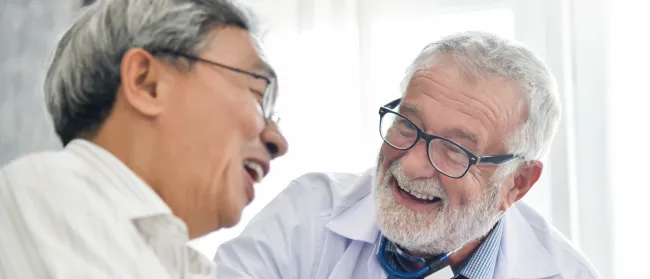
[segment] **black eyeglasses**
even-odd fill
[[[265,120],[279,123],[279,118],[277,113],[273,110],[275,100],[275,96],[277,92],[277,80],[273,77],[268,77],[258,74],[237,68],[195,56],[170,50],[159,50],[151,52],[153,55],[160,54],[166,54],[181,57],[189,60],[201,62],[222,68],[241,74],[247,75],[255,79],[262,79],[266,84],[264,91],[260,93],[263,95],[261,101],[258,101],[258,110]]]
[[[423,130],[416,125],[406,117],[393,110],[401,103],[401,98],[393,101],[379,108],[380,122],[380,134],[382,138],[387,144],[396,149],[405,151],[411,149],[420,139],[424,139],[427,145],[427,155],[432,166],[438,171],[451,178],[461,178],[466,174],[472,165],[481,164],[500,165],[521,157],[516,155],[510,154],[491,156],[478,156],[462,146],[448,139],[441,137],[424,133]]]

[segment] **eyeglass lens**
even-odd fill
[[[428,149],[428,156],[431,164],[439,171],[451,177],[460,177],[465,173],[470,163],[470,159],[466,152],[453,142],[442,138],[434,138],[429,142]],[[400,150],[407,150],[414,146],[419,138],[417,126],[408,119],[392,112],[388,112],[383,115],[380,124],[380,132],[384,141],[393,147]]]

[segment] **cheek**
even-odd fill
[[[228,114],[227,119],[230,121],[237,123],[238,127],[241,131],[245,139],[250,141],[258,139],[266,125],[264,120],[257,108],[257,102],[254,97],[250,92],[238,92],[239,94],[234,102],[234,105],[230,108],[234,108],[232,113]]]
[[[383,143],[379,152],[378,167],[382,167],[383,170],[387,169],[390,164],[402,157],[407,152],[399,150],[398,150],[390,146],[385,143]]]
[[[245,183],[241,168],[241,164],[230,164],[227,168],[223,175],[216,178],[223,180],[215,186],[216,192],[213,196],[212,204],[214,213],[219,216],[222,221],[222,226],[228,227],[234,225],[239,221],[241,213],[247,202],[247,198],[245,190]]]
[[[178,149],[177,157],[182,158],[183,164],[177,167],[190,173],[195,183],[201,185],[202,193],[197,193],[200,199],[204,199],[207,207],[215,207],[218,203],[214,200],[221,196],[226,196],[232,194],[228,187],[234,183],[241,186],[241,169],[243,158],[244,131],[242,125],[236,121],[231,121],[237,116],[237,111],[225,106],[210,106],[198,102],[193,106],[184,108],[191,116],[182,118],[183,121],[176,126],[180,129],[169,131],[174,134],[169,136],[180,138],[183,148]]]
[[[458,179],[454,179],[446,177],[441,175],[441,182],[446,191],[448,195],[449,205],[449,210],[453,210],[459,207],[465,207],[473,203],[478,201],[481,195],[482,191],[478,184],[473,183],[471,180],[466,180],[465,177]]]
[[[397,150],[391,147],[384,143],[381,147],[377,160],[376,171],[379,176],[381,184],[382,183],[386,172],[391,163],[400,156],[396,156]]]

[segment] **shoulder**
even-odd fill
[[[101,182],[91,168],[79,156],[63,151],[30,154],[17,159],[0,169],[0,194],[2,201],[0,208],[17,216],[14,226],[24,226],[35,233],[41,234],[49,230],[53,232],[62,232],[63,227],[73,227],[78,230],[98,229],[114,220],[112,210],[105,197],[100,191],[107,191],[106,187],[101,187]]]
[[[527,204],[523,202],[519,202],[516,206],[519,211],[529,224],[537,239],[551,255],[563,278],[599,278],[598,273],[586,256],[576,247],[560,232],[542,216],[535,210]]]
[[[370,191],[370,185],[364,185],[364,175],[348,173],[308,173],[295,179],[253,218],[238,237],[219,246],[215,259],[220,276],[241,278],[251,276],[258,278],[313,278],[325,247],[327,232],[326,226],[333,214],[353,203],[357,196]]]
[[[69,152],[63,151],[52,151],[26,155],[15,160],[0,168],[0,188],[18,199],[25,198],[40,200],[44,202],[50,201],[58,203],[57,208],[63,208],[77,204],[84,198],[89,198],[91,187],[86,186],[93,183],[94,176],[89,166],[80,158]],[[78,203],[60,203],[67,200],[73,200]]]
[[[370,191],[370,185],[365,186],[363,182],[365,175],[349,173],[308,173],[295,179],[279,194],[257,214],[252,218],[238,239],[247,238],[258,238],[262,237],[271,239],[275,237],[285,239],[292,239],[292,237],[303,237],[311,244],[313,239],[321,239],[325,234],[327,223],[331,220],[332,215],[354,204],[356,194]],[[266,232],[264,237],[257,233],[262,230]],[[278,235],[271,236],[272,232],[277,232]]]
[[[11,161],[0,169],[1,178],[0,183],[11,186],[17,184],[29,185],[32,187],[40,187],[48,189],[52,183],[46,182],[55,182],[66,179],[79,179],[84,177],[81,174],[88,172],[87,165],[77,156],[71,153],[63,151],[52,151],[28,154]]]
[[[370,193],[370,183],[364,183],[364,174],[346,173],[320,173],[317,172],[305,174],[295,179],[255,217],[252,221],[253,222],[270,214],[278,214],[286,216],[289,211],[298,221],[304,218],[319,217],[328,217],[338,208],[348,206],[358,200],[357,196],[363,196]]]
[[[92,187],[100,181],[94,180],[96,176],[83,160],[67,152],[59,151],[26,155],[9,163],[0,169],[0,225],[3,229],[3,239],[16,243],[22,247],[13,252],[14,262],[29,263],[32,270],[47,270],[53,277],[64,278],[80,270],[70,270],[65,268],[73,265],[84,266],[83,271],[100,278],[112,268],[109,263],[119,265],[115,257],[122,259],[137,259],[123,253],[116,253],[124,246],[125,236],[129,232],[127,224],[117,219],[114,213],[115,208],[110,206],[100,195],[101,187]]]

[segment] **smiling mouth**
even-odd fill
[[[442,200],[439,197],[433,196],[426,194],[420,193],[407,189],[403,187],[396,181],[395,180],[395,185],[396,185],[400,193],[410,198],[411,199],[421,203],[428,204],[435,203]]]
[[[243,166],[244,168],[255,183],[260,183],[263,178],[264,178],[264,172],[263,168],[259,163],[249,160],[244,160],[243,162]]]

